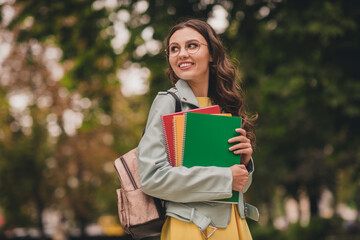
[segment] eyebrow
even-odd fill
[[[192,41],[197,41],[202,42],[200,40],[196,39],[190,39],[185,42],[186,43]],[[176,44],[180,45],[178,44],[180,43],[175,42],[171,42],[170,44],[169,42],[169,45]]]

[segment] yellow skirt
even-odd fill
[[[179,220],[173,217],[167,217],[161,232],[161,240],[204,240],[206,239],[198,228],[194,223],[190,223]],[[233,205],[231,213],[231,217],[230,222],[226,228],[218,228],[214,233],[209,239],[212,240],[252,240],[252,237],[246,221],[246,219],[242,219],[239,215],[236,205]],[[213,229],[209,227],[205,232],[207,235],[211,233]]]

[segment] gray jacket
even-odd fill
[[[140,179],[143,191],[147,194],[161,199],[166,200],[166,214],[187,222],[194,222],[202,231],[209,225],[214,225],[223,228],[227,227],[230,220],[231,210],[231,204],[207,202],[209,200],[228,198],[232,196],[232,174],[230,168],[214,167],[195,167],[191,168],[181,167],[172,167],[169,163],[167,155],[160,116],[175,112],[175,99],[166,92],[160,92],[156,97],[151,107],[146,126],[146,131],[139,144],[137,152]],[[184,111],[199,107],[198,101],[186,81],[180,79],[170,91],[175,92],[180,98],[183,112]],[[243,194],[250,186],[254,169],[252,158],[248,166],[249,174],[248,182],[240,194],[240,199],[238,207],[241,218],[245,218],[246,215],[253,219],[258,220],[257,208],[244,203]]]

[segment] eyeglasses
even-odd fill
[[[199,42],[201,41],[195,40],[190,40],[185,43],[185,50],[190,54],[195,54],[200,50],[200,46],[202,45],[207,46],[209,45]],[[180,45],[176,43],[172,43],[166,48],[166,52],[169,57],[174,57],[178,56],[181,51],[181,47]]]

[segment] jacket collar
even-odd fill
[[[197,107],[200,107],[198,102],[191,88],[185,80],[180,79],[176,82],[175,86],[178,91],[179,95],[181,101],[186,103],[191,104]]]

